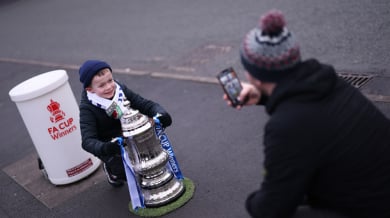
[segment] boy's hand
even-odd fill
[[[121,153],[120,146],[115,142],[107,142],[103,144],[102,149],[102,153],[106,155],[112,155],[119,154]]]
[[[157,115],[156,113],[156,116],[160,122],[163,128],[165,128],[171,125],[172,124],[172,120],[170,115],[168,113],[164,113],[162,114],[158,113]]]

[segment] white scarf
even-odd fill
[[[120,84],[116,83],[116,88],[114,96],[112,100],[100,97],[97,94],[87,91],[87,95],[88,99],[91,103],[97,107],[104,109],[106,111],[107,115],[115,119],[120,119],[124,113],[128,110],[126,107],[124,107],[125,96],[122,89],[119,85]]]

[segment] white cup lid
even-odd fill
[[[19,84],[10,90],[9,95],[12,101],[17,102],[28,100],[41,96],[54,90],[62,85],[68,81],[68,76],[65,70],[55,70],[49,72],[38,75],[27,80]]]

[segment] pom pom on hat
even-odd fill
[[[105,68],[107,68],[112,72],[110,65],[103,61],[97,60],[87,60],[87,61],[83,63],[79,70],[80,82],[83,83],[83,87],[85,88],[89,86],[90,85],[93,78],[99,71]]]
[[[300,51],[299,46],[291,32],[286,27],[286,22],[282,12],[276,10],[272,10],[264,14],[260,19],[259,26],[248,32],[243,41],[240,51],[241,61],[246,70],[254,77],[262,81],[277,82],[284,77],[289,69],[293,68],[296,64],[300,62]]]
[[[260,28],[263,32],[263,33],[268,35],[271,36],[276,36],[280,34],[283,30],[286,24],[283,14],[279,11],[276,10],[272,10],[267,13],[260,18]]]

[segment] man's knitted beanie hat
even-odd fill
[[[89,86],[90,85],[93,78],[99,71],[105,68],[107,68],[112,72],[110,65],[103,61],[97,60],[87,60],[87,61],[83,63],[79,70],[80,82],[83,83],[83,87],[85,88]]]
[[[277,82],[284,77],[288,70],[294,67],[301,59],[299,46],[293,35],[285,26],[286,23],[283,14],[279,11],[275,10],[271,10],[261,17],[259,27],[255,28],[248,32],[243,41],[240,51],[241,62],[247,71],[258,80],[270,82]]]

